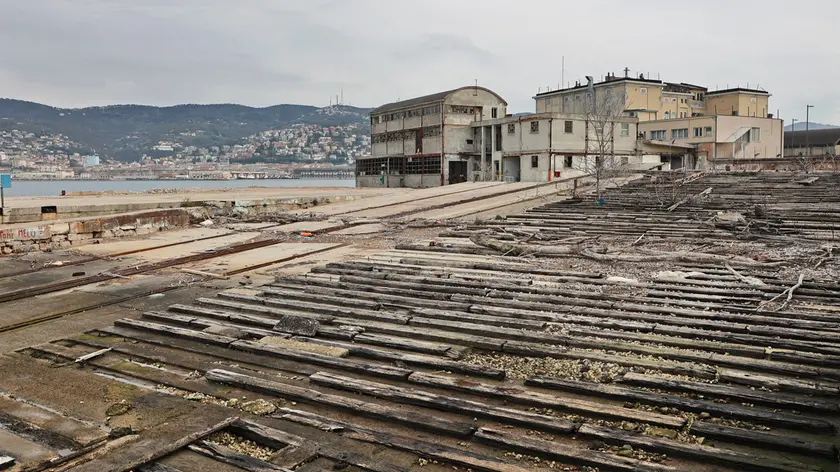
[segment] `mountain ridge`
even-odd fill
[[[220,104],[183,104],[160,107],[149,105],[125,104],[76,108],[60,108],[35,102],[0,97],[0,129],[21,128],[34,133],[61,134],[106,157],[127,161],[137,160],[159,142],[174,142],[187,146],[209,147],[235,143],[242,138],[271,129],[282,129],[298,123],[328,126],[362,122],[368,123],[367,116],[369,109],[345,106],[317,107],[309,105],[285,104],[257,107],[230,103]]]

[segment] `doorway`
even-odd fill
[[[520,156],[513,156],[511,157],[503,157],[503,176],[505,182],[520,182]]]
[[[467,181],[468,169],[468,161],[450,161],[448,171],[449,169],[449,179],[448,183],[451,184],[459,183]]]

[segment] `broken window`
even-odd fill
[[[515,134],[515,124],[511,123],[512,124],[508,124],[507,128],[508,132],[508,134]]]
[[[564,167],[569,168],[571,168],[573,164],[573,156],[569,155],[566,155],[564,159]]]
[[[567,119],[564,123],[564,129],[565,133],[569,134],[573,133],[573,121]]]
[[[495,107],[493,107],[491,111],[491,117],[493,118],[497,118],[498,113],[498,109]]]
[[[539,121],[531,121],[530,124],[530,129],[531,133],[539,133]]]
[[[537,168],[539,165],[539,156],[538,156],[534,155],[536,156],[531,156],[531,167],[533,168]]]

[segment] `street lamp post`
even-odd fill
[[[811,108],[815,107],[812,105],[806,105],[806,129],[805,138],[806,156],[810,156],[809,137],[809,114],[810,108]]]
[[[795,124],[797,120],[797,119],[793,118],[792,120],[791,118],[792,123],[791,128],[792,133],[791,136],[791,143],[792,155],[794,156],[796,155],[795,140]]]

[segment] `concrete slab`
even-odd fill
[[[220,228],[188,228],[190,229],[175,230],[163,232],[155,233],[143,239],[112,241],[94,245],[85,246],[82,251],[89,254],[100,256],[113,256],[130,251],[143,250],[165,245],[181,243],[195,239],[225,235],[232,231]]]
[[[218,274],[222,274],[253,266],[270,262],[321,249],[340,246],[336,244],[300,243],[282,243],[274,245],[196,263],[184,267]]]
[[[360,235],[373,234],[380,233],[388,229],[388,226],[378,223],[373,224],[367,224],[350,227],[342,230],[332,232],[331,234],[336,235]]]
[[[193,254],[198,254],[206,251],[218,249],[232,245],[243,243],[261,235],[259,232],[246,232],[242,233],[237,233],[217,238],[194,242],[181,245],[152,250],[132,255],[132,258],[147,262],[158,262],[163,260],[186,256]],[[142,245],[143,241],[135,241]]]
[[[55,452],[34,442],[16,435],[10,432],[0,429],[0,450],[12,455],[16,460],[15,470],[25,470],[25,466],[32,465],[48,460],[59,455]]]

